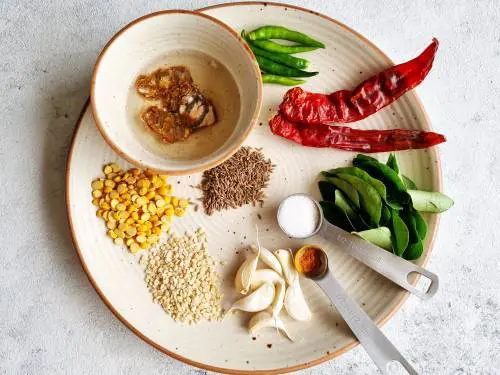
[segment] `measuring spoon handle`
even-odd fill
[[[371,319],[359,306],[354,300],[349,297],[340,284],[330,271],[327,271],[324,277],[316,282],[328,296],[361,344],[383,374],[390,374],[395,361],[400,363],[406,370],[410,374],[415,375],[419,374],[393,345]]]
[[[365,240],[323,220],[322,226],[318,234],[333,243],[337,245],[343,250],[370,268],[381,274],[390,280],[422,299],[428,299],[434,295],[437,291],[439,286],[439,280],[437,275],[429,271],[386,250],[372,244]],[[413,272],[421,275],[429,279],[431,283],[426,291],[421,291],[408,282],[408,275]]]

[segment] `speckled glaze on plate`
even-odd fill
[[[336,357],[357,345],[357,341],[328,300],[313,283],[303,279],[302,285],[314,315],[310,323],[286,321],[290,330],[298,340],[292,344],[272,330],[264,331],[253,340],[245,330],[249,315],[236,314],[219,323],[208,323],[190,327],[175,323],[151,299],[143,281],[143,273],[135,258],[123,248],[112,244],[106,236],[103,222],[96,218],[90,195],[90,180],[100,175],[103,163],[115,161],[123,167],[129,165],[117,156],[99,135],[87,104],[76,130],[67,165],[67,204],[69,223],[75,246],[89,279],[105,303],[124,324],[145,341],[167,354],[188,364],[209,370],[227,373],[281,373],[302,369]],[[255,224],[259,224],[261,243],[268,248],[288,247],[297,248],[304,242],[289,239],[281,233],[275,219],[277,205],[283,197],[296,192],[305,192],[319,197],[316,182],[319,171],[334,166],[347,165],[355,153],[326,149],[316,149],[301,147],[271,134],[266,123],[287,88],[265,85],[263,95],[263,105],[259,121],[263,124],[255,128],[244,144],[263,148],[263,152],[277,165],[267,191],[268,197],[263,208],[246,207],[209,216],[194,211],[173,223],[173,230],[182,233],[203,226],[208,234],[210,253],[219,260],[228,262],[221,269],[226,306],[237,297],[232,289],[234,272],[246,255],[241,246],[254,242]],[[347,27],[325,16],[291,6],[267,3],[237,3],[206,8],[202,11],[221,20],[237,30],[254,28],[264,24],[278,24],[305,31],[327,44],[327,49],[306,54],[312,61],[312,69],[320,71],[320,75],[309,80],[304,89],[326,92],[355,85],[368,76],[390,65],[391,61],[370,42]],[[329,253],[332,271],[349,293],[378,324],[383,324],[395,313],[407,297],[406,292],[336,248],[315,237],[314,241]],[[412,91],[386,109],[355,125],[360,128],[383,129],[395,127],[430,130],[430,123],[416,94]],[[398,152],[400,166],[422,189],[441,190],[441,178],[437,149]],[[199,182],[201,174],[171,178],[175,195],[199,198],[199,191],[191,187]],[[429,257],[438,222],[438,215],[428,217],[429,232],[425,245],[425,254],[417,263],[424,266]],[[416,52],[429,41],[422,41],[422,46],[414,46],[404,54]],[[374,155],[384,160],[387,154]]]

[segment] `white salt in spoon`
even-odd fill
[[[317,234],[337,245],[343,250],[364,264],[413,294],[423,299],[427,299],[431,297],[437,292],[439,283],[437,275],[422,268],[386,250],[372,244],[361,238],[343,230],[325,220],[321,207],[315,199],[307,194],[293,194],[284,199],[278,207],[277,217],[279,226],[288,236],[298,239],[305,239]],[[420,274],[431,281],[426,291],[420,290],[408,282],[408,276],[412,273]]]

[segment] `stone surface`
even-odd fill
[[[129,21],[146,13],[167,8],[195,8],[215,3],[203,1],[86,1],[70,0],[20,2],[5,0],[0,2],[0,232],[0,374],[53,374],[57,373],[106,374],[188,374],[205,373],[173,360],[148,346],[125,328],[103,304],[86,279],[71,243],[66,224],[64,196],[65,159],[75,122],[88,96],[88,85],[93,64],[100,50],[115,31]],[[433,72],[423,85],[417,89],[436,129],[448,136],[448,142],[440,147],[445,191],[456,200],[455,208],[443,215],[434,251],[428,267],[441,276],[440,294],[426,303],[411,297],[384,329],[390,339],[424,374],[500,374],[500,292],[499,233],[494,226],[499,222],[500,168],[498,148],[500,141],[499,115],[500,99],[500,8],[497,1],[357,1],[331,1],[310,1],[307,6],[344,22],[365,35],[396,60],[410,56],[432,36],[440,37],[441,47]],[[370,374],[377,371],[364,351],[358,347],[340,358],[304,372],[310,374]]]

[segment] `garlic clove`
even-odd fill
[[[285,309],[290,316],[294,319],[300,321],[307,321],[312,318],[312,314],[309,308],[301,289],[298,279],[295,284],[287,288],[285,295],[284,303]]]
[[[247,294],[249,290],[254,276],[257,268],[259,258],[259,254],[254,254],[244,261],[238,270],[235,279],[235,287],[238,292],[242,294]]]
[[[279,249],[274,252],[274,254],[279,261],[282,267],[284,277],[288,285],[291,286],[295,284],[298,280],[299,276],[297,271],[295,268],[293,261],[293,256],[290,250]]]
[[[230,308],[225,315],[229,314],[230,311],[235,310],[240,310],[248,312],[256,312],[261,311],[265,309],[271,305],[274,299],[275,291],[274,286],[268,283],[264,283],[258,288],[247,296],[243,297],[235,302],[233,304]]]
[[[286,329],[286,328],[282,320],[278,317],[273,317],[271,313],[267,311],[261,311],[252,316],[249,322],[249,330],[250,334],[255,334],[262,329],[267,328],[274,328],[281,332],[291,341],[293,341],[293,339]]]
[[[279,261],[273,253],[269,250],[265,248],[261,247],[260,250],[260,259],[269,267],[280,275],[282,275],[282,269],[281,265]],[[258,253],[259,249],[253,245],[252,244],[251,249],[254,253]]]
[[[245,260],[239,267],[235,277],[235,283],[234,281],[235,288],[237,292],[242,294],[243,288],[241,279],[241,275],[243,267],[246,262]]]
[[[256,228],[256,239],[258,248],[257,253],[251,256],[244,262],[240,268],[241,270],[240,278],[241,284],[241,288],[240,294],[247,294],[250,288],[252,280],[257,268],[260,254],[261,252],[261,248],[259,240],[259,233],[257,225]]]
[[[276,272],[270,269],[258,269],[255,273],[252,282],[251,286],[251,290],[254,290],[266,282],[275,286],[275,294],[274,299],[272,303],[272,315],[277,316],[283,308],[284,299],[285,295],[286,287],[284,279]]]
[[[276,318],[277,317],[278,317],[280,313],[283,308],[286,291],[286,288],[285,283],[282,279],[281,282],[275,284],[275,296],[273,301],[271,307],[272,316]]]
[[[283,249],[279,249],[274,252],[274,254],[278,259],[282,267],[284,276],[288,286],[284,299],[284,305],[287,312],[293,319],[301,321],[306,321],[311,319],[312,315],[302,292],[300,285],[298,272],[295,268],[291,251]]]
[[[253,290],[257,288],[264,283],[275,284],[280,283],[284,283],[284,280],[279,274],[272,270],[268,269],[257,269],[252,280],[251,286],[251,290]]]

